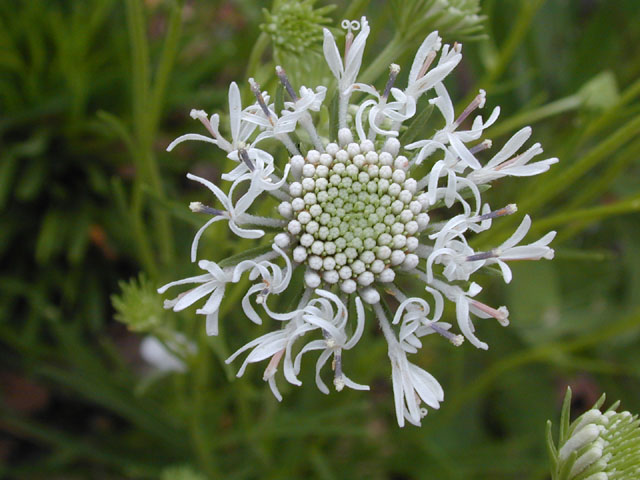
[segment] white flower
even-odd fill
[[[173,300],[166,300],[164,304],[164,308],[171,309],[177,312],[185,309],[206,296],[210,296],[203,307],[198,309],[196,313],[206,315],[206,329],[208,335],[218,335],[218,313],[220,304],[224,296],[225,288],[228,283],[233,281],[234,273],[232,269],[225,270],[221,269],[216,263],[202,259],[198,264],[200,268],[207,271],[208,273],[171,282],[158,289],[158,293],[162,294],[171,287],[186,284],[199,283],[202,285],[181,294]]]
[[[551,258],[553,232],[528,245],[519,245],[531,225],[528,215],[510,239],[488,252],[474,252],[470,238],[489,229],[497,218],[516,212],[514,204],[494,211],[483,201],[479,185],[504,176],[534,175],[547,169],[556,159],[527,164],[542,149],[536,144],[526,152],[509,160],[532,134],[529,128],[516,133],[484,167],[476,156],[492,145],[481,137],[485,129],[496,121],[500,109],[496,107],[486,121],[479,115],[466,126],[468,117],[486,102],[483,90],[457,117],[443,81],[461,60],[461,45],[443,45],[436,32],[429,34],[415,55],[406,90],[394,86],[401,67],[392,64],[384,89],[356,83],[369,30],[366,19],[348,23],[343,57],[331,32],[324,31],[324,54],[329,68],[337,80],[336,88],[293,86],[280,65],[275,71],[289,98],[280,112],[252,78],[249,82],[256,101],[242,110],[238,87],[232,84],[229,95],[232,144],[217,134],[217,115],[206,121],[214,138],[207,140],[223,148],[239,164],[221,177],[232,182],[228,194],[208,180],[188,175],[208,187],[223,206],[220,210],[196,202],[191,209],[214,216],[197,232],[192,247],[192,260],[196,260],[198,243],[206,227],[225,219],[232,233],[241,238],[259,239],[274,246],[268,253],[227,261],[232,265],[222,270],[213,262],[200,262],[208,274],[173,282],[160,290],[182,283],[201,284],[166,305],[178,311],[209,295],[207,303],[196,312],[208,315],[208,333],[217,333],[217,314],[227,282],[237,282],[246,271],[251,282],[239,306],[250,320],[260,324],[265,317],[281,327],[247,343],[226,361],[230,362],[243,353],[249,351],[237,375],[242,375],[248,364],[268,360],[264,376],[277,398],[281,399],[275,379],[280,365],[285,381],[298,386],[303,355],[317,349],[316,384],[323,393],[330,391],[319,374],[330,358],[335,388],[369,389],[351,380],[343,371],[343,353],[355,349],[367,327],[367,312],[372,310],[388,344],[398,423],[420,424],[426,405],[437,409],[443,398],[442,388],[430,374],[407,360],[407,354],[417,353],[434,332],[458,347],[465,337],[476,348],[489,348],[476,335],[472,318],[494,318],[503,326],[509,325],[507,307],[493,308],[476,299],[483,288],[472,280],[476,271],[497,263],[508,283],[512,277],[506,261]],[[417,115],[419,97],[433,93],[428,100],[443,119],[437,131],[405,146],[400,142],[402,123]],[[285,311],[268,298],[285,292],[300,299],[296,307]],[[278,201],[277,213],[260,216],[251,213],[268,195]],[[445,302],[456,304],[456,327],[442,320]],[[265,139],[279,141],[284,148],[265,151],[254,147]],[[405,290],[410,284],[430,294],[425,299]],[[330,131],[326,109],[330,118],[337,119],[337,129]],[[353,92],[367,93],[356,97],[358,103],[350,105]],[[437,209],[438,222],[432,222],[433,209]],[[326,100],[338,97],[337,107]],[[349,307],[357,313],[349,318]]]
[[[297,374],[300,370],[301,357],[305,353],[312,350],[323,350],[316,363],[316,384],[322,393],[329,394],[328,389],[320,376],[320,370],[333,354],[334,359],[332,368],[335,372],[334,383],[336,390],[340,391],[345,386],[359,390],[369,390],[368,386],[356,383],[347,377],[342,370],[342,350],[349,350],[357,344],[364,330],[364,309],[360,299],[356,297],[357,323],[353,334],[350,339],[345,331],[348,319],[346,307],[336,295],[324,290],[315,291],[321,298],[312,300],[304,310],[303,319],[308,323],[322,330],[324,338],[307,343],[295,358],[294,367]],[[337,305],[335,314],[331,303]]]
[[[487,183],[499,178],[506,176],[531,176],[546,172],[552,164],[558,163],[558,158],[551,158],[530,164],[527,163],[535,156],[543,152],[539,143],[535,144],[523,153],[512,157],[531,136],[532,131],[530,127],[524,127],[515,134],[511,138],[497,154],[483,167],[478,168],[469,174],[468,178],[477,184]]]
[[[435,409],[439,409],[439,405],[444,399],[444,392],[437,380],[430,374],[407,360],[405,351],[395,345],[390,345],[388,353],[392,368],[392,380],[397,420],[400,427],[404,426],[405,419],[414,425],[420,426],[421,420],[427,413],[426,409],[420,407],[420,401]]]

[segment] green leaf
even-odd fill
[[[420,138],[424,138],[424,130],[434,108],[434,104],[430,104],[424,108],[423,108],[417,116],[412,120],[407,129],[399,138],[400,144],[404,146],[411,143]]]

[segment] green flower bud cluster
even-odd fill
[[[573,423],[569,424],[571,392],[569,388],[563,404],[558,449],[551,438],[551,421],[547,425],[547,442],[552,465],[552,480],[633,480],[640,479],[640,421],[637,416],[627,411],[617,413],[618,401],[603,413],[600,408],[605,399],[604,394],[592,408],[576,419]]]
[[[332,19],[325,16],[334,9],[334,4],[314,9],[315,0],[291,1],[279,1],[275,0],[271,11],[264,9],[265,23],[260,25],[261,30],[270,36],[276,48],[298,54],[305,52],[308,48],[321,43],[323,36],[322,26],[332,23]]]
[[[293,199],[279,204],[279,213],[288,220],[287,230],[293,242],[299,243],[292,252],[294,261],[307,264],[309,268],[305,280],[308,286],[315,287],[323,281],[329,284],[339,284],[344,293],[353,293],[358,286],[367,288],[375,279],[385,284],[395,279],[394,267],[413,268],[419,263],[415,251],[419,245],[417,234],[428,226],[429,218],[426,211],[428,203],[425,195],[416,195],[417,181],[407,177],[408,161],[406,157],[392,154],[398,151],[395,138],[387,149],[377,152],[372,141],[366,140],[359,144],[351,142],[341,147],[334,143],[327,146],[324,154],[312,149],[305,157],[295,155],[291,160],[292,174],[300,180],[290,184],[289,191]]]

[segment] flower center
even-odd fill
[[[292,158],[292,168],[297,168],[300,180],[290,184],[291,202],[283,202],[279,208],[281,214],[290,219],[286,230],[298,240],[299,244],[294,250],[294,261],[306,263],[310,269],[305,276],[306,283],[313,288],[323,282],[330,284],[340,284],[341,289],[347,293],[354,292],[358,285],[365,287],[377,280],[384,283],[393,281],[395,274],[392,268],[406,264],[407,256],[418,247],[417,233],[428,224],[428,216],[423,211],[424,204],[416,196],[416,180],[407,177],[408,160],[403,156],[396,157],[387,151],[375,151],[373,142],[366,140],[359,144],[351,143],[342,149],[336,144],[328,144],[325,154],[311,149],[305,157]]]

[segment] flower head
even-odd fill
[[[205,229],[214,222],[227,219],[230,230],[239,237],[271,242],[272,251],[222,268],[204,259],[198,264],[209,273],[167,284],[160,292],[176,284],[193,283],[200,285],[165,305],[178,311],[208,296],[198,312],[207,316],[208,333],[218,334],[218,310],[226,285],[247,275],[251,284],[241,304],[247,318],[259,324],[266,317],[282,326],[242,346],[228,361],[249,350],[239,375],[252,363],[269,360],[263,376],[279,400],[276,373],[281,364],[285,380],[298,386],[303,360],[317,350],[316,383],[322,392],[329,393],[322,369],[331,358],[334,388],[369,389],[344,374],[345,357],[356,347],[371,319],[376,319],[387,341],[398,424],[419,424],[427,408],[438,408],[445,396],[436,379],[406,358],[421,349],[425,335],[442,337],[456,347],[466,338],[475,348],[489,348],[478,337],[472,318],[494,318],[503,326],[509,325],[507,307],[494,308],[476,299],[483,288],[471,279],[476,271],[496,263],[508,283],[512,279],[508,261],[553,258],[552,232],[535,242],[521,245],[531,223],[528,215],[510,239],[488,251],[475,252],[468,240],[517,210],[514,204],[493,211],[481,198],[481,186],[501,177],[535,175],[548,169],[557,159],[529,162],[543,151],[537,144],[517,156],[532,130],[522,129],[487,163],[482,157],[492,142],[482,140],[484,130],[498,119],[499,108],[495,108],[486,120],[474,113],[484,106],[486,94],[482,91],[457,117],[444,82],[463,57],[461,44],[443,45],[436,31],[428,35],[416,53],[405,88],[395,85],[400,67],[392,64],[383,90],[357,82],[370,29],[364,16],[360,21],[343,23],[347,31],[343,50],[329,30],[323,31],[325,57],[336,84],[332,93],[330,86],[294,86],[281,66],[275,72],[288,96],[280,112],[252,78],[249,82],[256,102],[243,108],[235,84],[229,90],[231,142],[218,132],[218,117],[197,114],[212,137],[191,134],[178,138],[171,147],[183,140],[205,140],[221,149],[239,165],[221,178],[232,183],[227,193],[207,179],[188,175],[212,191],[222,208],[194,204],[192,210],[213,216],[195,235],[191,260],[197,261],[197,246]],[[443,125],[431,136],[403,145],[403,133],[416,118],[422,96],[442,115]],[[297,308],[283,312],[268,304],[283,291],[302,287]],[[277,214],[272,218],[248,213],[270,196],[277,202]],[[455,304],[457,328],[441,320],[446,300]],[[267,151],[261,148],[264,139],[278,140],[284,148]],[[421,285],[425,297],[406,293],[402,285]],[[327,108],[337,127],[333,134],[319,118],[326,118]],[[301,271],[302,286],[291,280],[296,270]],[[325,100],[337,97],[336,107]]]
[[[617,402],[604,412],[600,411],[605,399],[604,394],[592,408],[569,424],[571,397],[571,389],[568,389],[563,406],[558,447],[554,444],[551,434],[551,422],[547,422],[547,442],[552,465],[552,478],[600,480],[624,479],[629,480],[640,478],[640,419],[628,411],[616,412],[619,402]]]

